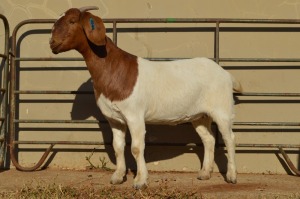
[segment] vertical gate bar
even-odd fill
[[[113,41],[116,46],[117,44],[117,22],[115,19],[113,22]]]
[[[5,89],[6,91],[4,95],[4,106],[3,108],[5,113],[4,118],[5,116],[4,131],[4,139],[5,141],[3,147],[4,145],[5,149],[3,152],[4,163],[3,167],[6,169],[9,168],[9,159],[7,159],[7,154],[6,156],[7,150],[8,126],[9,122],[8,119],[9,117],[8,110],[9,88],[8,89],[9,83],[8,77],[9,73],[9,37],[10,32],[8,20],[4,20],[5,28],[5,48],[6,60],[4,72],[5,74],[3,79],[5,83]]]
[[[11,50],[12,56],[10,56],[10,68],[11,66],[10,73],[10,90],[9,95],[10,105],[10,109],[9,126],[10,142],[9,146],[10,156],[11,159],[13,164],[16,166],[14,161],[12,160],[16,160],[15,147],[14,142],[16,137],[15,134],[15,126],[14,122],[15,116],[15,97],[16,97],[14,93],[15,91],[15,84],[16,78],[15,71],[16,59],[15,61],[16,51],[16,38],[17,32],[20,27],[21,26],[16,26],[12,34],[11,45]]]
[[[220,60],[219,55],[219,29],[220,31],[219,27],[220,23],[218,20],[216,23],[215,38],[215,48],[214,53],[215,61],[218,65],[219,63],[219,58]]]
[[[4,120],[2,121],[1,136],[3,139],[1,146],[0,159],[0,167],[5,169],[9,167],[9,165],[8,167],[9,162],[6,157],[6,151],[8,132],[7,134],[8,120],[8,85],[9,61],[9,36],[10,32],[8,20],[7,19],[4,15],[0,14],[0,18],[2,19],[4,25],[5,33],[4,51],[4,55],[3,59],[5,59],[5,61],[3,73],[3,78],[2,80],[4,92],[2,93],[3,95],[3,100],[1,103],[2,107],[1,116]]]
[[[214,55],[215,61],[218,65],[219,63],[219,23],[221,22],[217,21],[216,24],[215,34],[214,43],[215,44],[214,47]],[[219,135],[220,133],[218,129],[218,125],[217,127],[217,131],[215,137],[216,135],[215,140],[215,145],[217,148],[220,147]]]

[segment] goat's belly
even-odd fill
[[[176,101],[173,101],[173,103],[169,102],[164,103],[164,101],[160,100],[161,103],[158,102],[154,104],[148,105],[148,106],[145,110],[145,122],[151,124],[162,124],[175,125],[192,121],[199,119],[204,116],[207,112],[206,108],[202,104],[200,100],[194,100],[193,99],[191,103],[180,103]]]
[[[145,119],[147,124],[162,124],[171,125],[175,125],[183,123],[185,123],[200,119],[205,115],[207,115],[204,113],[198,113],[200,114],[190,115],[178,115],[174,117],[175,116],[165,117],[146,117]]]

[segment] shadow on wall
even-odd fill
[[[194,143],[201,146],[201,140],[192,126],[188,124],[184,124],[182,125],[173,126],[157,125],[146,125],[147,132],[145,140],[148,145],[145,150],[145,159],[147,163],[170,159],[185,153],[195,153],[199,158],[199,169],[203,158],[203,147],[187,147],[183,145]],[[107,122],[98,107],[97,107],[94,95],[76,94],[71,113],[72,120],[83,120],[92,117],[96,118],[99,122],[99,129],[103,134],[103,141],[106,143],[112,143],[112,132]],[[128,169],[132,170],[136,170],[136,165],[133,156],[131,155],[130,144],[131,140],[129,131],[127,130],[126,138],[127,146],[125,150],[126,164]],[[225,172],[227,169],[227,159],[222,148],[221,150],[216,150],[216,162],[220,171]],[[93,88],[91,79],[89,79],[78,88],[78,91],[92,91]],[[113,148],[109,145],[105,145],[105,151],[108,155],[112,163],[116,164],[115,156]],[[179,144],[183,146],[173,146]]]

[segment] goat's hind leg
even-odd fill
[[[227,171],[226,178],[227,182],[235,184],[237,181],[236,175],[237,175],[236,169],[235,156],[235,137],[233,132],[232,131],[232,124],[231,119],[217,117],[215,118],[214,118],[216,123],[217,123],[219,130],[225,143],[227,149],[228,157]]]
[[[214,154],[215,142],[215,138],[214,134],[211,129],[212,118],[205,116],[204,117],[198,120],[192,122],[192,123],[194,127],[201,139],[203,143],[204,149],[204,158],[202,168],[199,172],[198,179],[203,180],[205,180],[210,179],[212,170],[213,170]]]
[[[116,160],[116,170],[112,176],[111,179],[111,184],[120,184],[124,181],[124,177],[126,173],[126,167],[124,150],[126,143],[125,144],[126,125],[124,124],[112,122],[110,122],[110,125],[112,129],[113,135],[113,147],[115,152]]]

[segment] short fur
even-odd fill
[[[185,122],[191,122],[203,141],[205,153],[203,166],[199,173],[199,179],[209,179],[213,168],[215,136],[211,129],[211,122],[216,122],[226,145],[228,153],[228,161],[227,182],[236,183],[235,148],[234,135],[231,128],[234,115],[233,106],[233,89],[241,90],[240,84],[227,72],[212,60],[205,58],[198,58],[166,62],[152,62],[130,54],[118,48],[105,34],[105,28],[101,19],[87,12],[82,12],[74,8],[67,11],[53,26],[50,44],[52,50],[55,54],[69,50],[75,49],[83,55],[92,78],[98,106],[109,122],[113,132],[113,146],[116,154],[117,168],[111,179],[112,184],[122,183],[126,172],[124,152],[125,142],[125,133],[128,126],[132,140],[132,153],[137,162],[137,175],[134,180],[134,188],[140,188],[147,185],[148,174],[144,157],[145,140],[145,123],[174,125]]]

